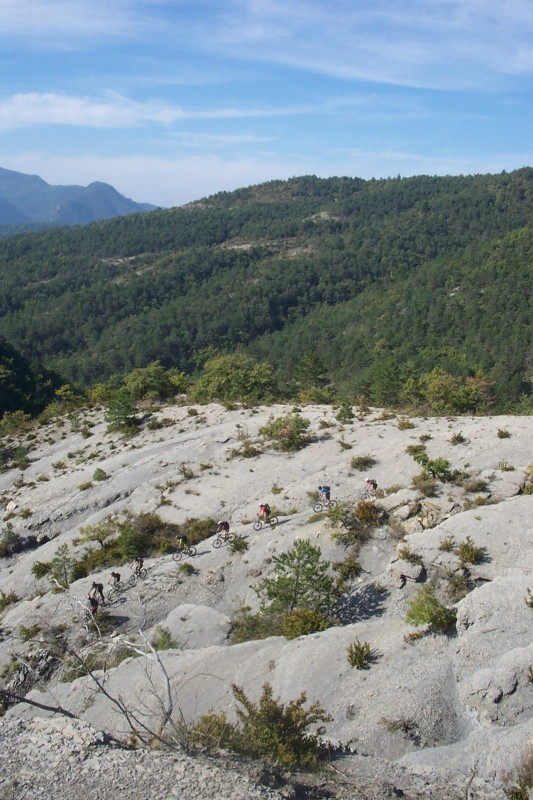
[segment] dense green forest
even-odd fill
[[[392,404],[415,397],[424,375],[438,369],[463,381],[490,385],[496,408],[528,407],[533,371],[532,301],[533,269],[533,169],[523,169],[509,174],[376,180],[303,177],[222,193],[185,207],[127,217],[82,227],[9,237],[0,241],[0,334],[31,361],[39,361],[71,382],[84,387],[111,379],[155,361],[191,374],[213,355],[241,350],[273,365],[276,383],[289,392],[307,359],[315,359],[308,385],[329,384],[342,394],[367,397],[371,402]]]

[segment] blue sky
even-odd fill
[[[179,205],[211,194],[269,180],[300,175],[372,177],[499,172],[533,164],[533,0],[0,0],[0,167],[39,175],[51,184],[85,184],[103,180],[135,200],[166,206]]]

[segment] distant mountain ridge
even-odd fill
[[[77,225],[153,210],[156,206],[146,203],[138,203],[122,195],[110,185],[102,182],[93,182],[86,187],[75,185],[51,185],[36,175],[30,175],[0,168],[0,230],[5,226],[42,226]]]

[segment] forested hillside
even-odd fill
[[[523,169],[509,174],[460,177],[375,180],[297,178],[220,194],[182,208],[129,217],[84,227],[13,237],[0,242],[0,334],[29,358],[41,359],[71,381],[89,385],[156,360],[190,373],[209,355],[243,349],[274,364],[280,384],[291,382],[296,367],[312,353],[317,373],[345,392],[365,394],[373,402],[392,403],[416,393],[420,377],[439,367],[451,375],[493,385],[497,408],[508,408],[530,394],[533,353],[531,288],[532,284],[533,170]]]

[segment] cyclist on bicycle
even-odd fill
[[[329,486],[319,486],[318,489],[320,494],[320,498],[322,502],[327,503],[331,502],[330,501],[330,492],[331,490]]]
[[[268,520],[271,514],[271,509],[268,503],[264,503],[260,505],[259,518],[266,521]]]
[[[190,544],[189,540],[187,536],[183,534],[180,534],[176,539],[176,547],[180,550],[184,550],[188,548]]]
[[[120,573],[116,572],[111,572],[112,586],[116,586],[120,583],[121,577]]]
[[[95,616],[98,610],[99,605],[98,601],[96,597],[92,595],[89,595],[89,610],[92,616]]]
[[[134,571],[137,576],[140,576],[141,571],[143,568],[144,562],[143,558],[139,557],[135,557],[133,560],[131,567],[135,566],[134,567]]]
[[[373,494],[376,492],[377,488],[378,485],[376,480],[372,478],[366,478],[365,484],[366,488],[366,490]]]
[[[103,590],[104,588],[102,583],[93,582],[91,590],[90,597],[95,598],[99,595],[101,600],[102,605],[105,605]]]
[[[219,521],[216,529],[215,534],[222,534],[226,535],[228,534],[230,530],[230,526],[228,522],[226,521]]]

